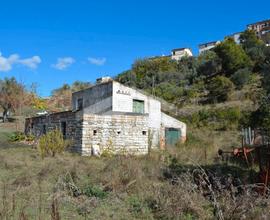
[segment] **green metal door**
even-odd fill
[[[144,111],[144,101],[138,100],[133,100],[133,112],[136,113],[142,113],[143,115]]]
[[[179,129],[171,128],[166,128],[165,133],[166,144],[168,147],[168,145],[172,146],[176,144],[179,140],[181,136],[180,130]]]

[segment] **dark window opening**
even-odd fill
[[[83,107],[83,99],[81,98],[80,97],[77,101],[77,110],[81,110]]]
[[[117,131],[118,136],[120,133],[121,135],[121,131]]]
[[[97,134],[97,130],[93,130],[93,135],[96,136]]]
[[[67,125],[66,127],[66,122],[61,122],[61,131],[64,139],[66,139],[66,131]]]
[[[142,131],[142,134],[145,135],[148,133],[146,131]]]
[[[34,123],[31,123],[31,129],[35,128],[34,127]]]
[[[45,136],[46,132],[46,125],[43,125],[42,130],[42,132]]]

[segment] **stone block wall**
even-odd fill
[[[61,125],[62,121],[66,123],[66,134],[65,138],[71,141],[75,151],[80,152],[81,152],[82,129],[82,116],[80,113],[76,113],[71,111],[66,111],[68,112],[61,112],[42,116],[30,118],[27,118],[25,124],[25,133],[27,134],[31,134],[37,137],[39,137],[49,131],[51,131],[57,129],[61,130],[62,129]]]
[[[139,155],[147,154],[149,149],[148,148],[148,139],[149,135],[148,126],[148,116],[144,115],[96,115],[84,114],[83,118],[82,133],[82,155],[91,155],[92,148],[96,148],[100,149],[101,153],[105,151],[110,152],[117,153],[121,153]]]

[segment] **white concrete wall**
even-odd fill
[[[125,86],[117,82],[113,82],[113,99],[112,103],[113,103],[112,111],[115,112],[125,112],[129,113],[133,112],[133,100],[135,99],[139,100],[144,101],[144,113],[149,115],[148,125],[149,127],[152,138],[152,146],[150,147],[154,148],[158,146],[159,144],[160,137],[159,132],[160,134],[161,118],[161,105],[159,101],[154,99],[151,97],[147,96],[136,90]]]
[[[186,56],[187,57],[193,56],[193,55],[190,49],[186,48],[187,49],[176,51],[175,50],[174,54],[172,53],[171,59],[179,61],[180,60],[184,57]]]
[[[106,98],[92,105],[88,106],[83,109],[83,112],[86,114],[106,114],[107,112],[111,112],[112,110],[112,97],[107,97],[109,98]]]
[[[111,105],[112,104],[107,102],[109,101],[107,99],[104,103],[104,100],[112,96],[112,82],[108,82],[106,83],[102,83],[84,90],[79,91],[72,94],[72,110],[75,111],[77,106],[77,100],[79,99],[83,99],[83,107],[85,110],[87,107],[89,112],[91,107],[95,108],[95,112],[101,112],[107,109],[109,104]],[[103,106],[102,102],[103,103],[105,104]]]
[[[214,48],[216,46],[222,42],[218,41],[214,43],[208,45],[206,44],[208,46],[199,46],[199,54],[203,53],[204,52]]]

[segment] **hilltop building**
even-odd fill
[[[262,21],[247,25],[247,29],[250,30],[251,30],[255,31],[256,35],[260,38],[262,38],[262,36],[269,32],[270,32],[270,19],[268,20],[266,20]]]
[[[270,19],[262,21],[247,25],[247,29],[255,31],[256,35],[262,40],[264,41],[267,46],[269,46],[270,44]]]
[[[220,41],[215,41],[211,42],[205,43],[199,45],[199,54],[203,53],[204,52],[212,49],[217,45],[221,43]]]
[[[50,130],[57,129],[61,130],[65,138],[72,140],[73,149],[83,155],[92,155],[93,151],[98,149],[101,152],[107,149],[111,150],[115,153],[122,153],[122,152],[139,155],[148,153],[150,149],[162,149],[168,146],[172,146],[179,141],[185,141],[186,137],[186,124],[166,114],[161,111],[161,103],[153,97],[146,95],[139,91],[125,86],[108,78],[100,78],[96,85],[84,90],[79,91],[72,94],[72,110],[68,111],[34,117],[26,119],[25,128],[26,134],[32,134],[38,137]]]
[[[236,44],[240,44],[240,37],[242,33],[243,32],[236,32],[238,33],[234,33],[226,37],[227,38],[232,38],[235,42]]]
[[[190,48],[176,48],[178,49],[173,49],[171,52],[171,58],[172,60],[176,60],[178,61],[182,59],[184,57],[189,57],[193,56],[192,52]]]

